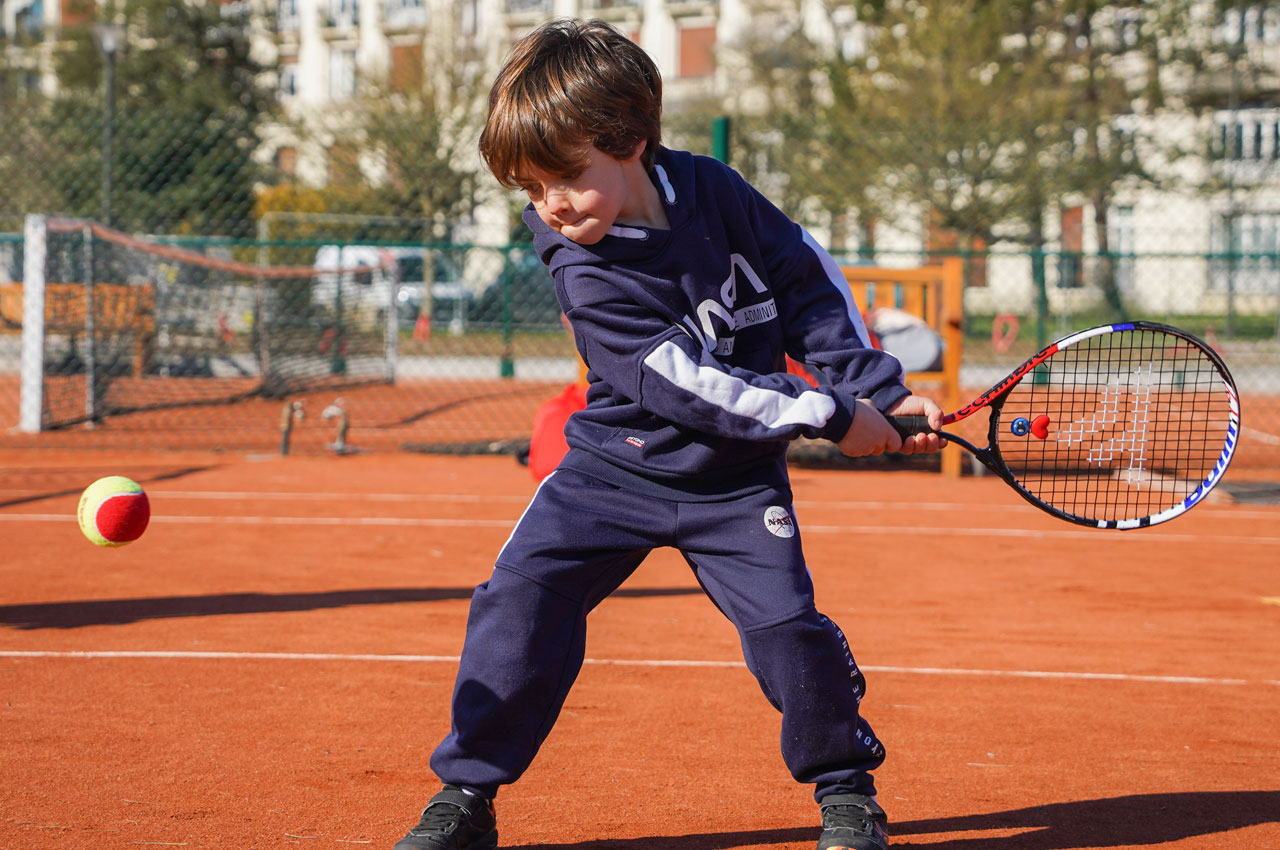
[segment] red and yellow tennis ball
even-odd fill
[[[129,478],[118,476],[108,476],[95,481],[83,493],[79,502],[77,516],[80,529],[87,539],[99,546],[116,547],[125,545],[139,538],[147,528],[150,516],[149,500],[141,486]]]

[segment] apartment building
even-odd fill
[[[669,114],[701,98],[735,107],[742,106],[743,77],[732,48],[752,24],[750,0],[234,0],[250,8],[261,61],[276,69],[281,102],[294,120],[339,120],[345,106],[371,83],[409,92],[461,61],[476,63],[475,79],[490,79],[511,43],[548,17],[596,16],[612,22],[649,52],[664,75]],[[1173,275],[1197,293],[1187,300],[1196,309],[1215,309],[1228,295],[1243,309],[1264,309],[1276,299],[1277,270],[1272,259],[1216,260],[1214,255],[1275,255],[1280,242],[1280,97],[1259,96],[1259,87],[1241,88],[1226,68],[1196,81],[1216,107],[1193,114],[1161,113],[1155,132],[1184,141],[1189,150],[1209,138],[1213,148],[1175,165],[1190,186],[1213,176],[1223,188],[1215,194],[1137,189],[1113,197],[1104,217],[1085,205],[1052,211],[1048,219],[1049,249],[1066,258],[1049,263],[1047,273],[1055,308],[1075,309],[1096,296],[1090,277],[1092,267],[1070,257],[1094,253],[1103,245],[1118,256],[1113,270],[1123,290],[1155,301]],[[55,91],[52,58],[62,26],[85,21],[84,6],[72,0],[0,0],[0,35],[6,42],[6,93]],[[1255,67],[1280,69],[1280,6],[1262,3],[1219,12],[1206,0],[1202,17],[1205,40],[1231,45]],[[1018,309],[1026,307],[1026,257],[995,257],[981,269],[983,289],[970,295],[975,309]],[[327,180],[326,153],[283,124],[270,133],[261,155],[312,184]],[[885,221],[878,225],[877,248],[906,256],[949,244],[919,210],[903,210],[901,226]],[[857,25],[812,0],[799,23],[815,37],[857,49]],[[1115,38],[1129,38],[1137,10],[1116,8]]]
[[[469,46],[495,66],[512,42],[540,22],[552,17],[598,16],[616,25],[651,53],[676,99],[713,92],[717,86],[717,45],[732,37],[746,15],[739,0],[470,0],[363,0],[279,0],[275,14],[275,30],[281,66],[281,92],[298,106],[312,106],[353,96],[360,78],[386,80],[397,86],[418,83],[430,64],[429,42],[443,34],[456,46]]]
[[[734,39],[747,14],[742,0],[277,0],[264,50],[279,71],[279,90],[286,113],[303,124],[340,120],[344,106],[370,85],[403,92],[420,91],[424,84],[470,64],[474,90],[461,96],[484,96],[482,83],[492,78],[512,44],[538,24],[553,17],[598,17],[611,22],[648,51],[662,72],[668,111],[683,104],[720,96],[731,86],[731,73],[722,62],[722,45]],[[288,126],[268,134],[268,147],[279,168],[309,183],[323,183],[331,158],[312,140],[300,140]],[[493,210],[477,209],[473,226],[463,228],[456,238],[488,243],[506,237],[500,198]]]

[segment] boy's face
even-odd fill
[[[631,199],[628,187],[628,168],[634,168],[643,149],[641,144],[634,154],[623,160],[619,160],[593,146],[588,148],[582,165],[576,170],[563,174],[551,174],[532,166],[526,166],[517,178],[518,183],[528,196],[541,220],[550,228],[579,244],[590,245],[599,242],[627,209]]]

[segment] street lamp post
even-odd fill
[[[99,24],[94,26],[94,31],[105,60],[104,95],[104,129],[102,143],[102,203],[101,216],[103,224],[109,227],[112,223],[111,205],[112,201],[113,142],[114,128],[114,81],[115,59],[124,39],[123,28],[113,24]]]

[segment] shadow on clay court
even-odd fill
[[[109,473],[104,471],[66,470],[61,471],[12,469],[6,469],[3,474],[7,482],[21,481],[28,477],[38,477],[41,488],[32,492],[6,499],[0,499],[0,508],[26,504],[67,496],[79,496],[87,484]],[[215,466],[199,466],[155,471],[131,468],[128,473],[144,487],[153,482],[174,480],[190,475],[211,470]]]
[[[454,588],[398,588],[332,591],[309,593],[239,593],[208,595],[38,603],[0,606],[0,625],[20,630],[65,629],[104,625],[121,625],[148,620],[192,617],[291,612],[371,605],[415,603],[471,599],[474,587]],[[695,588],[625,588],[613,593],[614,597],[652,597],[700,595],[702,590]]]
[[[539,398],[545,396],[547,391],[545,387],[533,387],[523,390],[513,391],[505,387],[498,391],[465,396],[417,411],[394,422],[372,426],[376,428],[393,428],[411,425],[440,413],[472,404],[500,399],[505,399],[522,396],[531,396]]]
[[[890,824],[892,847],[937,850],[1070,850],[1084,848],[1147,846],[1227,832],[1261,824],[1280,823],[1280,791],[1225,791],[1135,795],[1043,805],[1006,811]],[[729,832],[641,838],[592,840],[567,844],[522,845],[543,850],[720,850],[813,841],[819,832],[815,827],[747,832]],[[945,833],[1004,832],[1004,835],[945,839]],[[902,836],[930,835],[928,842],[902,841]]]
[[[1017,831],[1010,835],[993,838],[969,838],[923,844],[895,842],[894,847],[927,847],[931,850],[1068,850],[1082,848],[1157,845],[1193,837],[1213,835],[1261,824],[1280,823],[1280,791],[1217,791],[1132,795],[1094,800],[1057,803],[993,813],[901,823],[892,829],[895,836],[970,831]]]

